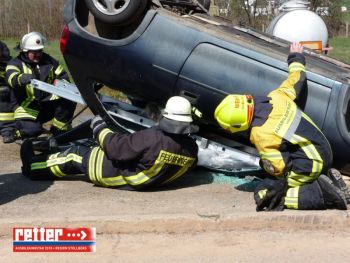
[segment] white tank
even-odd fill
[[[315,49],[325,48],[328,41],[328,31],[326,25],[320,16],[313,12],[308,10],[306,5],[299,4],[293,1],[294,2],[288,2],[289,4],[285,5],[280,14],[272,20],[266,31],[268,33],[279,38],[287,40],[291,42],[302,42],[306,46]],[[317,48],[318,45],[321,45],[322,47]]]

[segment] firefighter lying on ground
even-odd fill
[[[32,32],[23,36],[19,47],[21,51],[17,57],[8,62],[5,78],[10,87],[13,89],[16,106],[14,110],[14,116],[16,129],[7,142],[12,142],[19,138],[35,137],[39,135],[43,132],[42,124],[51,120],[53,121],[50,130],[53,135],[57,135],[66,131],[72,127],[70,121],[74,113],[76,104],[70,101],[34,88],[31,84],[31,79],[37,79],[53,85],[55,79],[62,79],[69,80],[68,74],[58,62],[58,61],[49,55],[43,52],[45,39],[39,32]]]
[[[299,43],[292,43],[288,57],[289,73],[288,78],[275,90],[271,92],[265,97],[253,97],[249,95],[228,95],[217,107],[214,114],[216,119],[221,127],[232,133],[246,131],[250,131],[250,140],[259,152],[262,168],[273,177],[264,179],[254,192],[254,196],[258,211],[265,210],[302,209],[306,210],[313,209],[322,209],[333,208],[346,210],[350,199],[349,191],[339,172],[335,169],[330,169],[332,162],[332,152],[329,142],[320,130],[308,116],[298,108],[294,101],[302,88],[306,88],[305,58],[302,53],[303,49]]]
[[[4,143],[11,142],[11,134],[13,134],[15,130],[14,125],[14,112],[13,112],[15,105],[14,94],[10,88],[5,80],[5,71],[7,64],[11,59],[10,53],[8,48],[6,44],[0,41],[0,132],[3,139]]]
[[[105,187],[113,187],[130,190],[141,190],[164,185],[172,182],[182,176],[196,165],[198,149],[196,141],[188,135],[198,131],[198,127],[192,124],[192,110],[190,102],[182,97],[177,96],[169,98],[162,117],[159,121],[159,125],[130,134],[121,134],[110,130],[102,119],[97,115],[91,122],[93,134],[99,145],[95,147],[74,146],[65,151],[47,155],[34,155],[32,142],[26,139],[21,146],[22,173],[34,180],[61,178],[67,175],[78,174],[86,174],[91,182],[97,185]]]

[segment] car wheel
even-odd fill
[[[198,1],[203,7],[209,11],[211,2],[211,0],[198,0]]]
[[[135,20],[145,9],[149,0],[85,0],[87,6],[90,11],[94,16],[96,18],[101,21],[105,23],[117,25],[126,24]]]

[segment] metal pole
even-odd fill
[[[49,15],[50,25],[49,30],[51,30],[52,20],[52,4],[51,0],[49,0],[48,4],[49,6]]]

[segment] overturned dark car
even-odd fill
[[[237,27],[219,18],[213,18],[206,14],[206,9],[201,3],[198,8],[204,12],[196,12],[198,5],[187,13],[169,11],[167,7],[173,7],[169,1],[152,1],[144,0],[122,1],[124,3],[136,2],[137,6],[127,20],[109,17],[120,16],[129,7],[119,8],[118,12],[108,12],[107,6],[99,11],[95,8],[99,3],[108,1],[78,0],[67,0],[64,13],[65,25],[62,35],[61,49],[71,74],[85,101],[94,114],[100,114],[113,125],[115,121],[97,95],[101,85],[124,92],[132,101],[143,102],[152,102],[162,106],[170,96],[179,94],[189,99],[203,114],[200,120],[201,136],[241,149],[249,154],[256,155],[254,149],[244,137],[233,137],[219,128],[214,119],[213,112],[218,104],[227,93],[263,95],[274,89],[286,78],[288,71],[286,60],[290,43],[253,30]],[[298,101],[299,105],[314,121],[321,129],[330,141],[333,149],[335,165],[345,173],[350,174],[350,163],[348,164],[350,153],[350,93],[349,88],[350,66],[322,55],[306,51],[308,85]],[[105,12],[103,16],[95,15],[99,12]],[[111,10],[118,9],[115,5]]]

